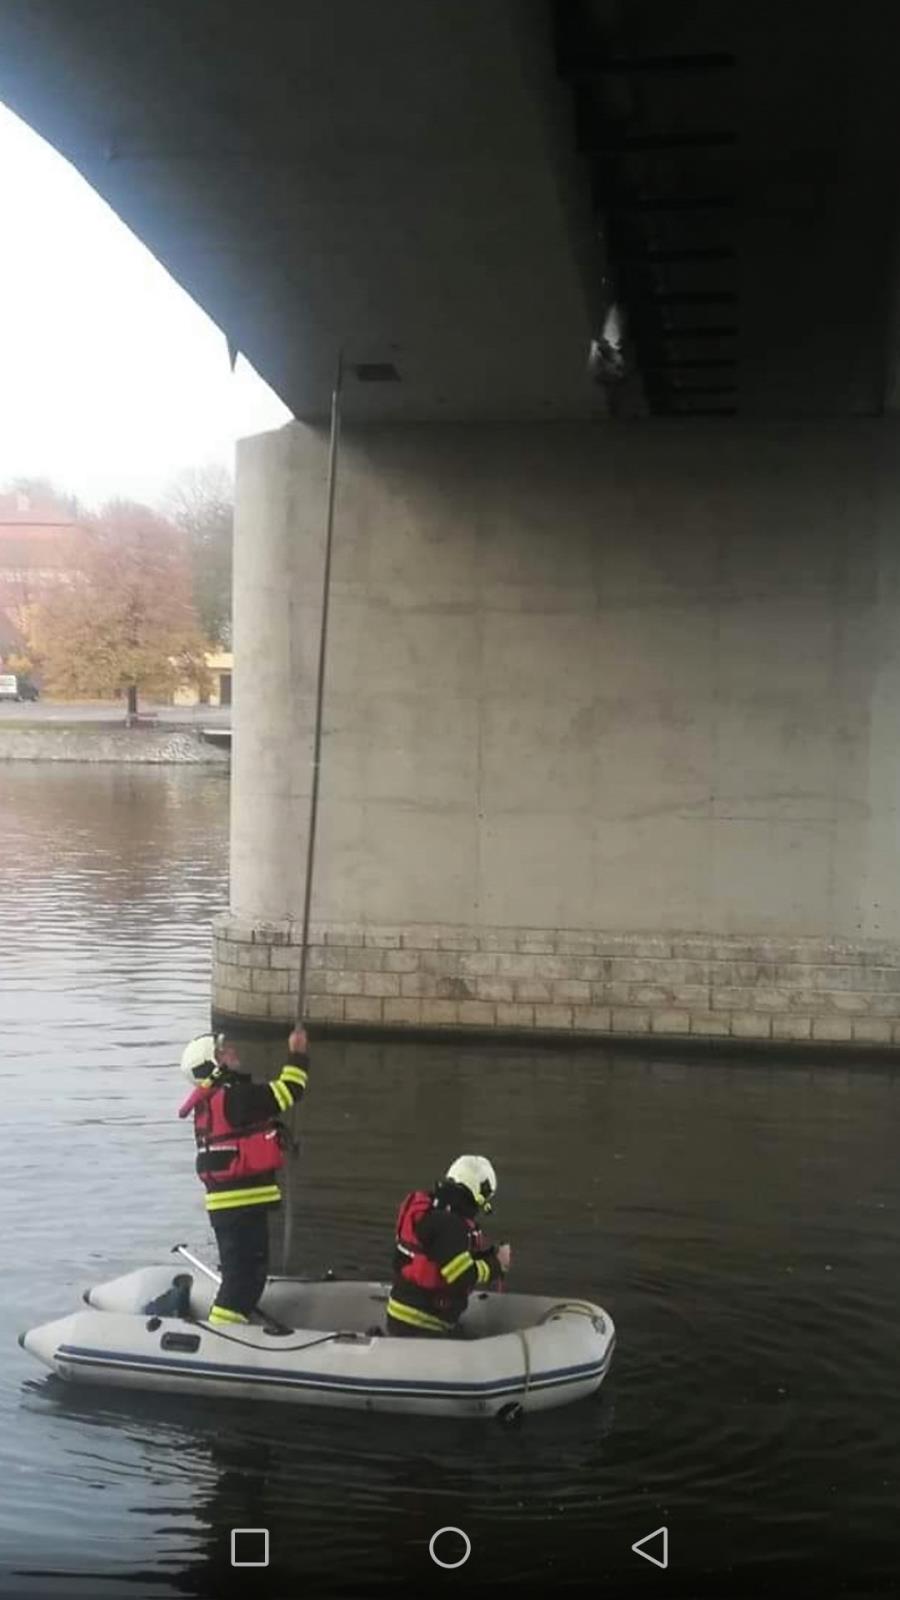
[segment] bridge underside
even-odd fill
[[[307,823],[327,446],[322,427],[339,347],[357,369],[346,386],[309,999],[310,1016],[330,1025],[471,1027],[900,1045],[900,898],[894,873],[900,781],[895,723],[900,691],[900,552],[894,354],[900,35],[889,0],[734,0],[428,0],[308,0],[294,7],[158,0],[36,0],[0,8],[0,94],[76,163],[302,419],[239,452],[231,908],[216,932],[215,1006],[220,1016],[282,1024],[294,1011]],[[625,341],[611,336],[610,306],[625,313]]]
[[[295,7],[230,0],[31,1],[0,7],[0,95],[74,162],[302,418],[324,416],[338,345],[358,361],[395,364],[399,382],[360,385],[346,398],[350,416],[387,419],[590,418],[607,412],[775,417],[878,415],[893,402],[900,36],[892,0],[557,0],[389,0],[306,0]],[[614,296],[628,312],[630,376],[608,391],[585,370],[588,349]]]

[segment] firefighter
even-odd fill
[[[191,1041],[181,1057],[181,1069],[195,1087],[178,1112],[181,1118],[193,1113],[197,1147],[196,1170],[206,1190],[206,1206],[218,1246],[222,1281],[208,1319],[212,1326],[223,1327],[247,1323],[266,1284],[269,1254],[268,1218],[282,1199],[276,1176],[283,1163],[285,1132],[278,1117],[302,1098],[308,1079],[308,1042],[304,1028],[298,1024],[288,1037],[288,1061],[274,1081],[258,1084],[242,1068],[236,1045],[224,1035],[205,1035]]]
[[[511,1266],[510,1244],[491,1245],[480,1233],[480,1217],[490,1212],[498,1184],[492,1163],[482,1156],[464,1155],[455,1160],[432,1191],[415,1191],[405,1197],[397,1217],[393,1285],[387,1308],[387,1331],[394,1336],[449,1337],[459,1333],[458,1324],[473,1289],[496,1287]]]

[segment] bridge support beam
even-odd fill
[[[337,500],[333,598],[308,1016],[340,1025],[543,1030],[900,1045],[900,898],[896,870],[900,752],[900,453],[894,424],[757,425],[677,423],[375,426],[346,432]],[[326,435],[296,424],[242,443],[238,469],[231,910],[215,927],[214,1007],[218,1017],[283,1024],[294,1014],[308,801],[327,452]]]

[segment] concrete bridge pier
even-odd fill
[[[375,424],[347,430],[341,458],[308,1016],[335,1025],[542,1030],[872,1044],[900,1044],[900,906],[896,870],[900,753],[900,456],[896,425],[887,419],[798,424],[663,420],[611,423]],[[219,1017],[282,1025],[294,1016],[308,804],[327,453],[325,432],[297,424],[240,446],[235,574],[235,679],[231,911],[215,927],[214,1006]]]

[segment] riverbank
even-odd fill
[[[228,768],[230,761],[229,752],[206,741],[198,728],[176,723],[148,723],[129,728],[123,723],[75,721],[0,721],[0,761],[159,764],[200,764]]]

